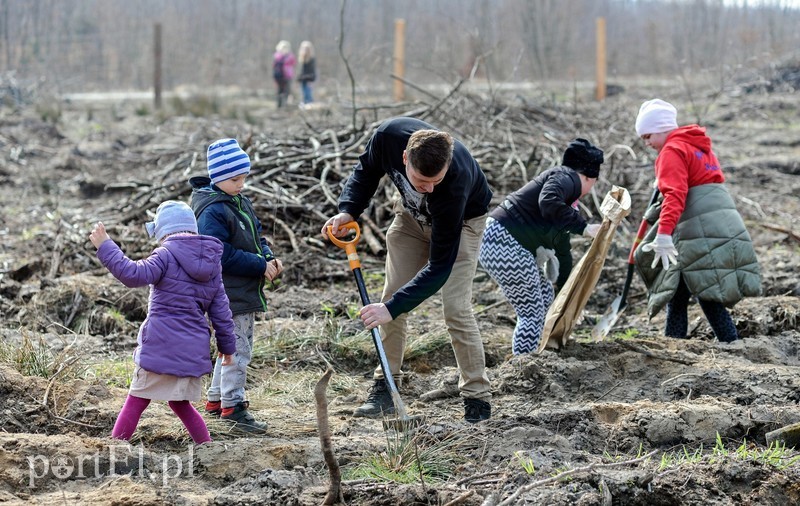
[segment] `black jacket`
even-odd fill
[[[573,205],[581,196],[581,183],[578,173],[572,169],[564,166],[559,166],[544,171],[520,189],[510,194],[500,206],[492,211],[490,216],[502,224],[519,243],[535,255],[539,246],[554,250],[559,261],[559,274],[556,284],[561,287],[566,282],[572,267],[571,247],[569,233],[582,234],[587,224]]]
[[[315,59],[311,58],[306,62],[301,63],[301,70],[299,75],[296,79],[300,82],[306,81],[311,82],[316,80]]]
[[[487,214],[492,194],[485,177],[478,164],[462,143],[456,141],[452,161],[442,182],[436,185],[432,193],[422,194],[415,191],[408,180],[403,162],[403,152],[412,133],[422,129],[435,129],[430,125],[415,118],[401,117],[388,120],[380,125],[370,139],[353,172],[346,182],[339,201],[339,210],[358,218],[369,204],[376,191],[382,177],[387,174],[400,192],[404,208],[418,221],[432,227],[428,263],[413,279],[399,290],[385,303],[393,318],[412,310],[442,287],[447,280],[457,256],[463,224],[467,220]]]

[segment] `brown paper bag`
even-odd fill
[[[565,345],[571,334],[573,327],[580,317],[587,301],[594,290],[618,225],[631,211],[631,201],[629,193],[625,188],[613,186],[606,196],[600,208],[603,219],[601,226],[589,249],[573,268],[568,279],[556,297],[547,313],[542,336],[536,353],[540,353],[545,347],[559,349]]]

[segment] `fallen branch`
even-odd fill
[[[502,305],[508,303],[510,304],[507,299],[503,299],[486,306],[481,308],[481,309],[474,311],[474,314],[477,315],[485,312],[494,308]]]
[[[467,498],[471,497],[475,493],[473,490],[469,490],[458,497],[444,504],[443,506],[456,506],[464,502]]]
[[[314,389],[314,395],[317,413],[317,422],[322,452],[327,467],[329,472],[330,480],[328,491],[322,503],[324,505],[344,504],[344,498],[341,486],[341,475],[339,466],[333,451],[328,415],[328,402],[326,396],[326,390],[330,379],[333,373],[333,369],[329,367],[317,383]]]
[[[664,353],[658,353],[645,347],[621,340],[620,339],[619,344],[631,350],[642,354],[650,358],[679,363],[686,365],[691,365],[695,363],[695,360],[684,359],[670,356]]]
[[[368,222],[364,221],[362,224],[362,235],[370,249],[373,254],[376,255],[380,254],[383,250],[382,244],[378,241],[372,228]]]
[[[272,214],[268,214],[268,215],[274,223],[280,226],[288,236],[292,249],[295,253],[299,253],[301,251],[300,246],[297,240],[296,236],[290,226],[276,216]]]
[[[386,242],[386,238],[385,234],[381,230],[380,228],[368,215],[364,214],[361,217],[363,222],[371,227],[372,231],[381,241]]]
[[[80,357],[74,356],[67,361],[60,364],[58,369],[52,376],[45,391],[41,404],[47,408],[49,394],[57,378],[76,362],[77,362]]]
[[[486,477],[491,476],[501,475],[505,473],[505,471],[495,470],[485,472],[474,475],[469,476],[458,481],[456,483],[457,486],[461,486],[471,482],[473,482]]]
[[[783,233],[787,235],[787,236],[795,241],[800,242],[800,234],[797,233],[787,228],[767,223],[761,223],[757,223],[762,227],[771,230]]]
[[[631,460],[604,464],[593,463],[586,466],[576,468],[565,471],[551,477],[533,482],[518,489],[510,496],[495,506],[508,506],[515,503],[518,498],[525,493],[538,487],[559,481],[565,477],[580,473],[587,472],[597,469],[604,469],[620,467],[635,464],[647,460],[659,451],[655,450],[647,454]],[[484,501],[484,505],[489,506]]]

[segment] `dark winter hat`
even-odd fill
[[[214,184],[230,179],[241,174],[249,174],[251,163],[248,155],[239,145],[235,139],[220,139],[211,144],[207,151],[207,158],[209,177]]]
[[[604,161],[603,151],[591,144],[588,140],[580,138],[576,138],[568,146],[563,155],[562,164],[584,175],[589,178],[596,178],[599,176],[600,166]]]
[[[145,227],[150,237],[155,237],[159,242],[168,235],[179,232],[185,232],[198,233],[198,227],[194,213],[188,205],[182,202],[176,201],[166,201],[158,206],[156,213],[155,221],[146,223]]]

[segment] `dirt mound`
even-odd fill
[[[5,365],[0,365],[0,405],[4,406],[0,413],[0,429],[7,433],[54,434],[71,433],[88,436],[98,436],[106,433],[116,417],[117,408],[108,389],[103,383],[80,380],[59,381],[56,375],[51,381],[35,376],[25,376]]]

